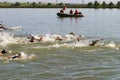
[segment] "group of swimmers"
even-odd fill
[[[72,9],[69,11],[69,14],[73,15],[73,14],[77,15],[78,14],[83,14],[81,12],[76,9],[74,13]],[[60,11],[61,14],[64,14],[64,12],[66,9],[66,7],[63,7]]]
[[[15,55],[9,55],[7,54],[11,52],[7,52],[6,50],[2,50],[0,53],[0,57],[2,57],[9,60],[22,60],[31,59],[37,57],[33,54],[29,55],[29,56],[26,54],[22,52],[19,53]]]
[[[69,32],[71,33],[64,35],[66,36],[56,35],[58,34],[44,36],[40,35],[41,36],[37,35],[30,35],[29,38],[29,42],[32,43],[37,41],[38,42],[51,42],[60,41],[67,42],[72,41],[76,41],[80,42],[81,40],[85,40],[85,37],[81,35],[78,35],[73,32]],[[95,46],[98,42],[104,40],[102,39],[96,39],[98,40],[93,40],[87,45],[91,46]]]
[[[21,57],[21,53],[16,54],[18,55],[11,56],[7,56],[6,58],[11,59],[17,59]],[[0,57],[1,57],[5,56],[8,52],[6,50],[2,50],[0,53]]]
[[[28,38],[30,43],[31,42],[36,42],[34,41],[43,42],[48,42],[61,41],[68,41],[77,40],[78,41],[83,38],[81,35],[76,35],[75,33],[71,32],[70,33],[65,35],[66,36],[57,35],[59,34],[47,35],[44,36],[40,35],[41,36],[37,35],[30,35]]]

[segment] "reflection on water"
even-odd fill
[[[65,20],[70,20],[71,25],[74,24],[74,20],[77,25],[79,21],[80,21],[81,17],[58,17],[58,18],[63,24],[64,20],[67,21]]]

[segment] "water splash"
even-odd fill
[[[32,45],[32,48],[44,49],[45,48],[49,49],[52,48],[62,48],[60,47],[71,48],[81,47],[85,47],[89,46],[89,41],[87,40],[83,41],[85,40],[81,41],[77,42],[79,41],[67,43],[64,42],[60,43],[55,43],[50,45],[44,46],[35,46],[33,47]]]
[[[4,47],[8,44],[12,43],[16,43],[16,39],[12,36],[14,35],[7,33],[3,32],[1,33],[0,34],[0,45]]]
[[[20,60],[25,61],[23,60],[28,60],[36,58],[36,56],[37,55],[33,54],[28,55],[27,53],[21,52],[18,54],[14,55],[10,57],[9,56],[9,60]],[[14,58],[12,57],[18,56],[19,54],[19,57]]]
[[[14,35],[9,33],[3,32],[1,32],[0,35],[0,46],[5,47],[10,44],[15,44],[24,42],[25,44],[26,40],[28,43],[28,40],[26,38],[14,37]]]
[[[114,41],[111,41],[111,42],[105,45],[105,47],[116,48],[114,49],[119,49]]]
[[[85,38],[83,36],[79,35],[67,34],[63,36],[56,34],[50,35],[52,34],[47,34],[43,36],[43,35],[38,36],[40,35],[30,35],[30,41],[31,39],[33,43],[35,40],[35,42],[37,41],[40,42],[38,41],[43,42],[50,42],[63,41],[67,42],[70,41],[80,40],[81,38]]]

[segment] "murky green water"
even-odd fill
[[[21,26],[23,27],[19,30],[11,31],[5,31],[4,33],[0,32],[0,50],[5,49],[8,51],[8,55],[7,53],[6,56],[9,56],[17,54],[21,52],[22,52],[28,56],[25,59],[21,60],[12,60],[0,57],[0,74],[1,80],[119,80],[120,78],[120,44],[119,27],[120,25],[119,20],[120,15],[118,14],[120,11],[116,9],[104,9],[106,10],[100,9],[95,10],[93,9],[80,9],[86,17],[76,19],[74,18],[64,18],[66,19],[57,18],[56,13],[59,9],[0,9],[0,14],[1,18],[6,24],[6,25],[10,25],[7,27],[16,26]],[[84,35],[86,40],[82,40],[79,42],[75,40],[69,41],[53,41],[49,36],[54,34],[58,34],[59,35],[64,36],[70,32],[74,32],[79,35]],[[36,34],[45,36],[46,35],[45,39],[49,41],[42,42],[38,42],[30,43],[28,38],[27,40],[27,37],[31,34],[37,35]],[[89,39],[98,39],[102,38],[105,40],[99,42],[101,43],[96,46],[88,46],[89,42]],[[32,58],[28,58],[32,54],[36,55]],[[48,15],[48,10],[49,10],[49,14]],[[11,35],[9,34],[13,34],[13,36]]]

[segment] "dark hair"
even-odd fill
[[[1,51],[2,54],[6,54],[7,52],[4,50]]]

